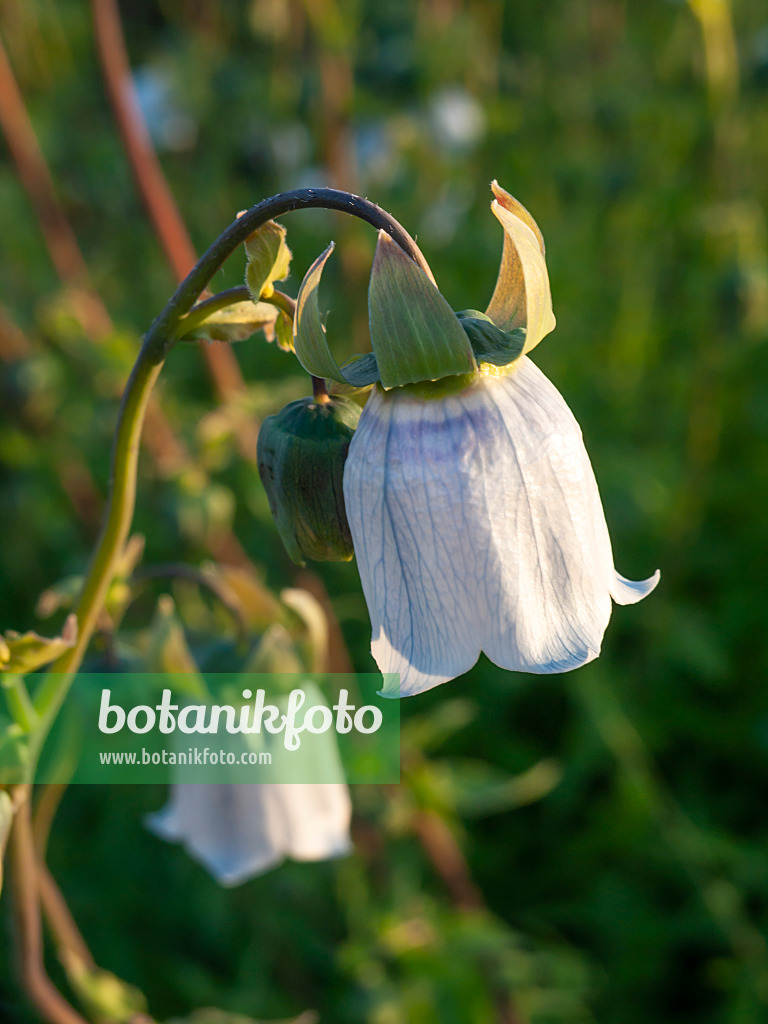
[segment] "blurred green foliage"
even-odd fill
[[[159,1020],[209,1005],[258,1018],[286,1017],[311,1007],[334,1024],[462,1024],[466,1022],[756,1024],[768,1019],[768,695],[765,611],[768,534],[768,14],[759,0],[627,3],[623,0],[507,4],[478,0],[372,3],[349,0],[141,0],[123,5],[127,40],[143,106],[174,195],[200,251],[243,209],[265,196],[299,185],[336,185],[367,195],[392,212],[418,239],[452,308],[485,308],[495,279],[502,234],[488,208],[493,177],[531,209],[545,235],[558,329],[534,353],[582,424],[603,497],[619,570],[635,579],[663,570],[658,592],[637,608],[616,608],[601,660],[567,677],[512,676],[483,661],[465,677],[403,704],[407,758],[403,786],[390,792],[356,790],[358,853],[336,864],[287,865],[236,890],[223,891],[178,849],[164,846],[142,828],[142,816],[164,800],[156,790],[77,788],[67,793],[51,840],[50,863],[100,964],[143,990]],[[144,331],[172,291],[173,280],[139,203],[104,94],[87,5],[80,0],[7,0],[0,12],[0,31],[60,196],[115,327],[99,341],[88,338],[54,270],[29,201],[5,149],[0,167],[0,524],[0,627],[53,633],[34,616],[39,593],[61,578],[82,572],[97,531],[118,396]],[[275,589],[294,583],[296,570],[279,544],[253,464],[242,455],[243,431],[308,390],[295,358],[257,337],[235,347],[249,390],[238,402],[219,406],[195,346],[175,350],[160,383],[161,408],[190,457],[142,460],[136,530],[147,535],[144,562],[201,562],[230,528]],[[296,281],[333,236],[340,246],[323,285],[336,358],[367,350],[366,284],[375,238],[367,227],[319,211],[285,217]],[[370,671],[369,623],[353,564],[318,566],[357,668]],[[435,868],[412,822],[435,819],[459,842],[487,906],[467,910]],[[7,897],[1,938],[0,1017],[15,1024],[34,1021],[12,977]],[[241,284],[245,259],[233,258],[215,288]],[[131,622],[149,622],[153,604],[137,601]]]

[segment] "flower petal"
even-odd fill
[[[182,843],[189,854],[205,866],[222,886],[237,885],[276,866],[286,857],[307,861],[328,859],[350,852],[350,843],[348,834],[351,808],[348,790],[344,784],[266,784],[177,784],[172,786],[169,805],[146,819],[147,826],[164,840]]]
[[[481,624],[483,649],[492,661],[509,670],[543,673],[568,671],[596,658],[611,611],[609,587],[613,572],[610,542],[595,480],[577,422],[556,389],[530,360],[523,358],[516,372],[488,386],[486,405],[495,408],[495,425],[487,431],[492,442],[481,450],[490,484],[486,496],[486,513],[491,524],[487,544],[494,556],[494,568],[486,594],[485,624]]]
[[[634,604],[641,600],[654,590],[660,579],[660,573],[658,569],[652,576],[642,581],[631,581],[616,572],[614,581],[611,587],[611,596],[616,603],[622,605]]]
[[[477,570],[471,563],[471,542],[462,502],[456,500],[454,489],[457,476],[472,473],[472,439],[467,437],[462,421],[455,422],[442,401],[426,401],[410,397],[399,390],[386,395],[376,386],[366,405],[350,447],[344,475],[345,504],[362,583],[372,622],[372,652],[382,673],[400,673],[400,692],[385,688],[384,695],[394,696],[419,693],[467,671],[479,657],[480,643],[473,626]]]
[[[541,673],[568,671],[597,657],[611,610],[610,592],[639,599],[655,585],[654,578],[642,584],[627,584],[614,572],[609,537],[594,477],[577,422],[556,389],[528,359],[522,357],[515,372],[501,378],[481,378],[459,394],[429,402],[401,392],[384,397],[375,389],[351,444],[344,479],[346,508],[373,627],[372,651],[382,672],[401,673],[400,696],[422,691],[469,669],[482,649],[505,669]]]
[[[554,329],[555,325],[548,274],[544,254],[543,238],[534,220],[525,208],[494,182],[492,186],[496,197],[491,205],[492,211],[504,228],[504,241],[501,265],[495,289],[486,313],[501,330],[508,331],[521,326],[526,328],[526,339],[524,353],[531,351],[543,337]]]

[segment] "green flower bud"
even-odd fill
[[[279,534],[292,560],[301,566],[306,558],[322,561],[350,560],[353,554],[353,545],[345,511],[343,493],[343,472],[350,442],[360,416],[360,408],[351,400],[338,396],[319,401],[309,397],[295,401],[264,421],[260,430],[257,449],[258,468]]]

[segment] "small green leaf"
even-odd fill
[[[279,348],[285,351],[294,352],[293,325],[293,320],[282,310],[278,310],[276,319],[274,325],[274,331]]]
[[[249,236],[244,243],[248,261],[246,273],[246,284],[255,302],[263,297],[271,295],[275,281],[283,280],[288,276],[292,254],[286,243],[286,228],[274,221],[268,221]]]
[[[139,989],[129,984],[110,972],[88,965],[68,950],[63,950],[62,959],[68,979],[74,990],[96,1020],[113,1022],[113,1024],[129,1024],[144,1013],[147,1007],[146,997]]]
[[[245,340],[262,329],[270,330],[274,328],[275,322],[278,317],[278,310],[268,303],[247,301],[233,303],[213,312],[203,321],[187,332],[184,331],[184,321],[181,322],[177,335],[178,340],[192,341],[205,340],[231,343]],[[194,316],[194,308],[188,316]]]
[[[25,674],[31,672],[55,660],[68,649],[74,646],[77,640],[78,630],[77,617],[71,613],[65,621],[60,637],[47,639],[32,631],[22,634],[10,630],[6,631],[0,649],[0,670],[10,673]]]
[[[445,770],[451,794],[451,805],[464,817],[483,817],[534,803],[544,798],[559,785],[563,774],[562,768],[558,762],[546,757],[518,775],[509,776],[484,762],[465,759],[456,759],[451,762],[436,766],[437,771]]]
[[[462,327],[470,341],[473,351],[478,363],[488,363],[501,366],[509,365],[521,355],[525,346],[526,331],[522,328],[516,328],[510,331],[504,331],[499,328],[484,314],[476,310],[465,310],[456,314]]]
[[[369,287],[369,316],[372,345],[380,372],[382,385],[386,388],[474,372],[477,366],[470,342],[450,306],[424,272],[385,232],[380,231]]]

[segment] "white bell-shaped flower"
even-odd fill
[[[346,514],[372,623],[372,652],[383,674],[400,674],[400,685],[386,695],[399,696],[421,692],[469,670],[482,652],[504,669],[538,673],[563,672],[597,657],[611,611],[611,600],[631,604],[652,591],[660,576],[635,584],[616,573],[599,494],[579,427],[560,394],[526,355],[555,327],[543,237],[530,212],[494,182],[491,209],[505,231],[502,261],[495,289],[485,314],[471,309],[455,315],[429,275],[386,234],[380,233],[368,294],[372,353],[339,366],[331,355],[318,305],[318,285],[330,248],[310,268],[299,291],[294,335],[297,355],[310,374],[373,388],[351,441],[343,477]]]
[[[320,861],[344,855],[351,851],[349,832],[351,805],[348,787],[342,783],[186,784],[173,784],[169,802],[164,809],[147,817],[147,826],[162,839],[181,843],[192,857],[202,863],[221,885],[234,886],[265,872],[289,858],[299,861]]]
[[[614,600],[622,604],[637,602],[655,587],[659,573],[641,583],[628,582],[614,570],[609,537],[595,479],[578,424],[558,391],[525,355],[508,372],[476,377],[467,387],[445,397],[426,399],[398,387],[386,393],[376,385],[352,441],[344,475],[345,504],[361,579],[372,622],[372,652],[382,673],[400,673],[400,689],[390,696],[417,694],[468,671],[482,652],[504,669],[537,673],[567,672],[597,657]]]

